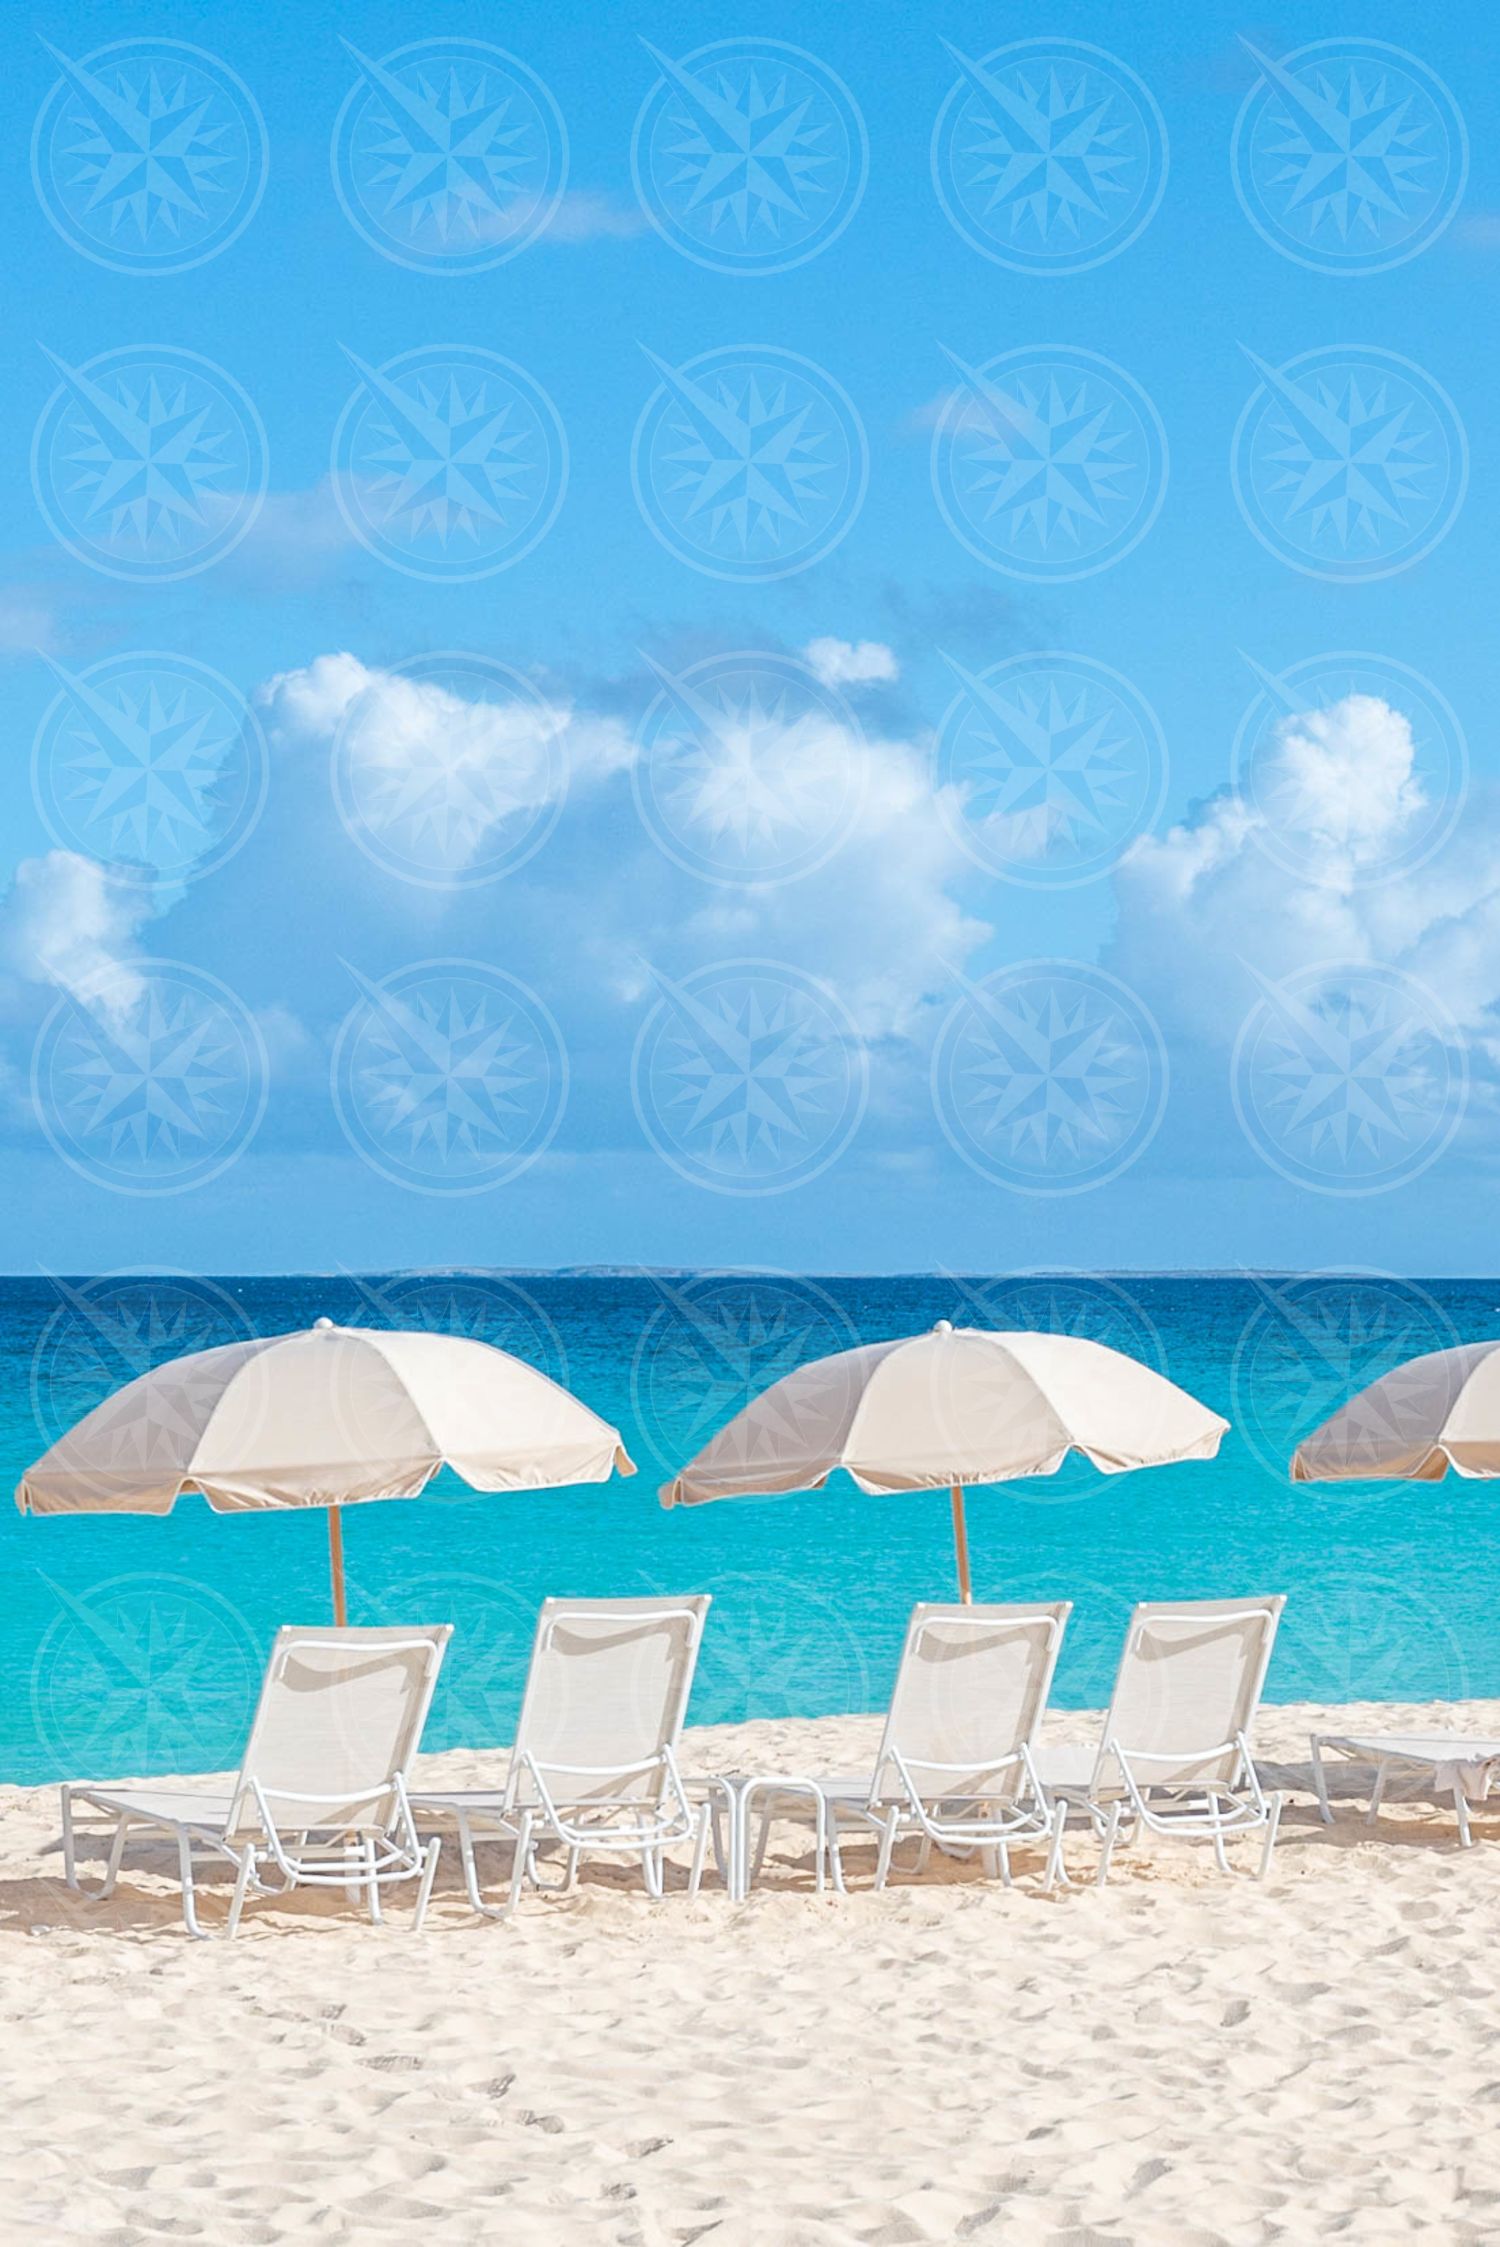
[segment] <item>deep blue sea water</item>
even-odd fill
[[[420,1501],[374,1504],[345,1513],[351,1621],[451,1621],[457,1628],[427,1744],[492,1744],[511,1736],[536,1606],[544,1595],[708,1591],[714,1599],[692,1710],[694,1721],[875,1709],[884,1704],[911,1601],[954,1594],[948,1501],[942,1493],[870,1498],[851,1489],[664,1513],[655,1486],[758,1388],[807,1357],[932,1324],[1064,1327],[1134,1351],[1225,1414],[1234,1425],[1217,1461],[1107,1478],[1073,1462],[1058,1476],[969,1496],[976,1597],[1074,1600],[1056,1697],[1071,1706],[1106,1698],[1127,1612],[1135,1599],[1286,1592],[1289,1601],[1269,1685],[1275,1700],[1500,1695],[1500,1519],[1487,1484],[1291,1486],[1284,1467],[1295,1441],[1354,1389],[1416,1351],[1500,1333],[1500,1282],[1313,1278],[798,1278],[613,1276],[0,1280],[0,1463],[8,1489],[44,1445],[117,1384],[162,1358],[242,1333],[293,1330],[324,1314],[346,1323],[439,1325],[481,1335],[537,1362],[620,1427],[641,1471],[633,1480],[531,1497],[476,1497],[446,1476]],[[328,1618],[326,1523],[320,1512],[221,1517],[186,1499],[169,1519],[0,1516],[0,1779],[217,1769],[235,1762],[276,1625]]]

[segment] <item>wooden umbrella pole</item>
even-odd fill
[[[960,1600],[965,1604],[972,1604],[972,1591],[963,1493],[961,1485],[956,1484],[951,1487],[952,1518]]]
[[[347,1623],[341,1510],[336,1504],[327,1508],[330,1570],[334,1624],[342,1629]]]

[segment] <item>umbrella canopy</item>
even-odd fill
[[[27,1471],[15,1493],[21,1511],[168,1513],[182,1493],[200,1493],[219,1513],[312,1506],[329,1508],[336,1610],[342,1610],[342,1561],[337,1509],[346,1504],[418,1495],[444,1463],[479,1491],[528,1490],[607,1479],[613,1468],[635,1472],[617,1430],[528,1364],[480,1341],[433,1332],[344,1328],[324,1318],[310,1331],[237,1342],[170,1361],[129,1383],[94,1409]]]
[[[1500,1342],[1490,1340],[1421,1355],[1388,1372],[1355,1396],[1298,1446],[1291,1464],[1291,1479],[1301,1482],[1364,1479],[1439,1480],[1452,1468],[1461,1476],[1478,1478],[1500,1476]]]
[[[1053,1474],[1074,1450],[1108,1473],[1215,1455],[1227,1423],[1154,1370],[1097,1342],[1069,1335],[959,1328],[942,1320],[927,1334],[862,1347],[809,1363],[773,1384],[739,1413],[660,1493],[663,1505],[692,1505],[720,1498],[819,1488],[840,1467],[867,1493],[947,1488],[951,1490],[961,1595],[970,1597],[962,1489],[971,1485]]]

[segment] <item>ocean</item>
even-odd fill
[[[1107,1696],[1129,1607],[1138,1598],[1287,1594],[1268,1696],[1323,1701],[1500,1695],[1495,1500],[1483,1482],[1291,1486],[1285,1466],[1296,1441],[1356,1388],[1418,1351],[1500,1334],[1500,1283],[1348,1275],[806,1279],[775,1274],[430,1274],[208,1279],[166,1275],[0,1279],[0,1460],[7,1486],[78,1415],[155,1361],[246,1333],[294,1330],[325,1314],[341,1323],[439,1326],[492,1340],[543,1367],[620,1428],[640,1471],[632,1480],[531,1496],[477,1496],[445,1473],[422,1500],[373,1504],[344,1514],[350,1622],[451,1621],[456,1631],[426,1740],[429,1747],[502,1743],[512,1734],[537,1605],[544,1596],[708,1592],[714,1597],[690,1717],[697,1722],[870,1710],[884,1705],[912,1601],[955,1596],[949,1509],[943,1492],[866,1498],[851,1488],[663,1512],[656,1487],[758,1388],[805,1359],[934,1323],[1063,1328],[1133,1351],[1224,1414],[1233,1426],[1217,1460],[1111,1477],[1072,1461],[1057,1476],[969,1494],[975,1598],[1073,1600],[1056,1693],[1065,1706],[1099,1705]],[[8,1509],[1,1532],[0,1777],[10,1782],[219,1769],[236,1762],[274,1628],[329,1618],[325,1516],[316,1511],[223,1517],[186,1498],[169,1518],[25,1518]]]

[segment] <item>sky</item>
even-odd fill
[[[12,43],[1,136],[12,345],[1,366],[0,1269],[756,1266],[815,1271],[1284,1267],[1471,1273],[1490,1255],[1473,1219],[1495,1176],[1500,824],[1492,702],[1498,412],[1492,372],[1500,190],[1483,18],[1370,7],[1169,13],[1110,5],[984,8],[444,8],[280,9],[53,7]]]

